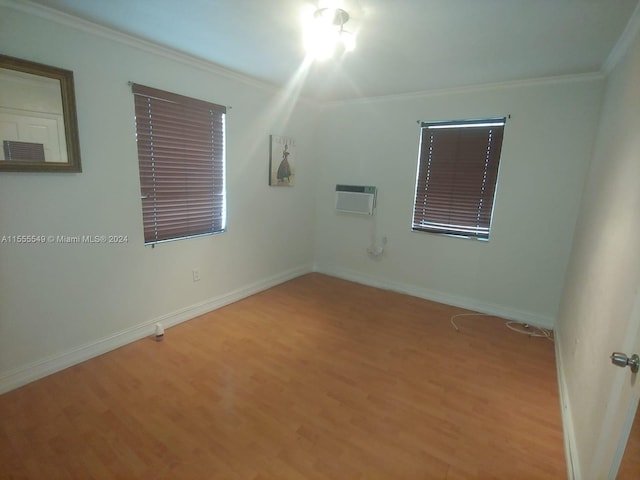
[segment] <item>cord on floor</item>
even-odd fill
[[[530,325],[526,323],[513,321],[506,321],[505,326],[511,330],[521,334],[525,334],[531,337],[540,337],[545,338],[552,342],[554,341],[552,330],[540,327]],[[495,317],[494,315],[475,313],[464,313],[453,315],[450,319],[450,323],[457,332],[461,331],[454,320],[459,317],[472,316],[476,316]]]

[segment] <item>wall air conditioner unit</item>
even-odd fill
[[[376,198],[377,188],[373,186],[336,185],[336,192],[335,209],[340,212],[369,215],[373,215],[376,204]]]

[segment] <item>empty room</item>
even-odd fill
[[[640,4],[638,0],[401,0],[0,0],[0,369],[0,479],[563,479],[640,479],[640,381],[640,134]]]

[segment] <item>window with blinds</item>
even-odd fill
[[[488,240],[491,226],[492,215],[505,122],[505,118],[433,123],[422,123],[420,148],[413,215],[412,230],[423,231]]]
[[[225,107],[207,102],[135,84],[132,86],[135,104],[136,132],[139,166],[145,244],[154,244],[159,242],[222,232],[226,230],[225,153]]]

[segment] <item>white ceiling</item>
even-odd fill
[[[308,69],[302,93],[308,97],[320,99],[340,99],[398,94],[453,87],[600,71],[638,5],[638,0],[336,0],[352,17],[345,27],[357,31],[357,47],[355,51],[336,59],[314,64]],[[301,14],[318,5],[305,0],[35,0],[35,2],[189,54],[252,77],[277,85],[284,85],[293,78],[304,61],[305,54],[302,44]]]

